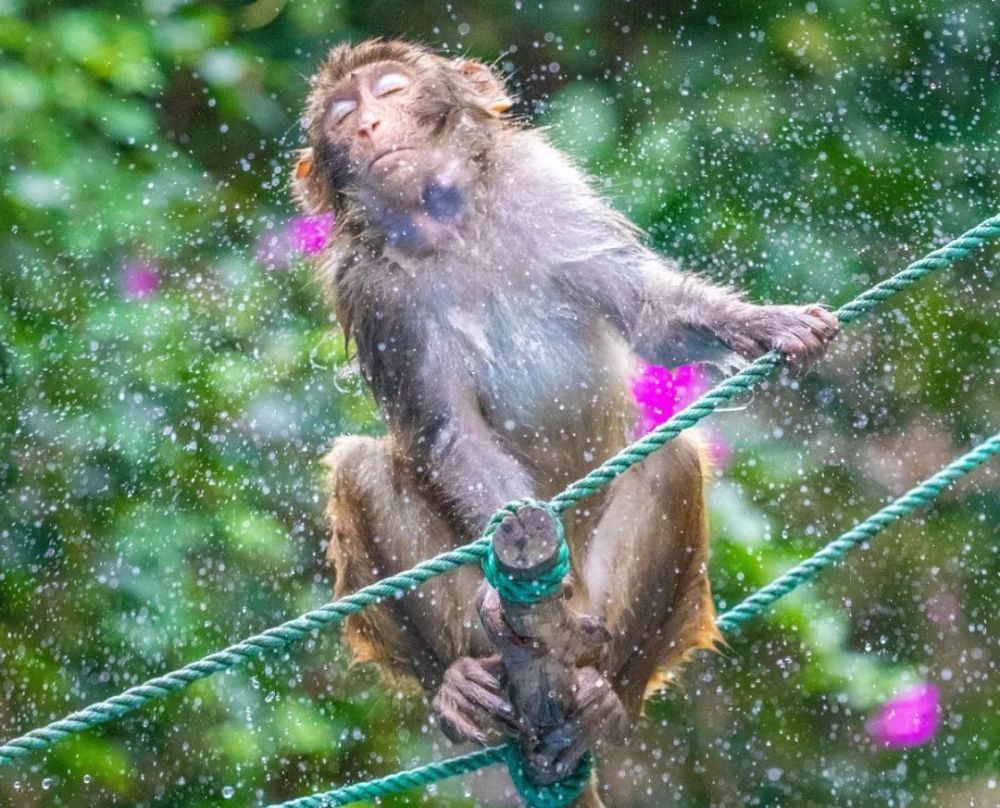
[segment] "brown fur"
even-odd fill
[[[635,228],[595,193],[586,177],[537,132],[502,115],[511,101],[498,75],[476,61],[447,59],[402,42],[372,42],[335,48],[313,81],[305,118],[310,142],[295,173],[296,195],[308,210],[336,212],[336,230],[320,264],[343,327],[356,341],[360,366],[389,424],[387,438],[338,438],[329,456],[332,536],[329,554],[337,573],[335,591],[340,596],[476,537],[499,505],[525,496],[550,497],[630,442],[636,415],[629,385],[636,357],[665,365],[707,360],[728,362],[776,348],[801,357],[815,356],[836,330],[836,321],[819,307],[752,305],[734,293],[678,271],[643,245]],[[703,495],[705,467],[695,440],[686,432],[566,516],[578,611],[604,616],[612,637],[598,662],[626,709],[637,715],[647,687],[660,685],[695,649],[712,647],[718,639],[706,571],[707,528]],[[346,635],[357,659],[379,663],[436,691],[448,667],[461,657],[485,657],[491,652],[473,609],[478,573],[466,567],[347,620]],[[375,90],[379,69],[401,71],[410,81],[405,90],[383,98]],[[358,100],[352,116],[331,121],[328,111],[334,93]]]

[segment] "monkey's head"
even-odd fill
[[[449,59],[405,42],[374,40],[356,46],[342,45],[333,49],[312,80],[304,120],[309,146],[301,151],[293,179],[296,198],[304,209],[314,213],[335,211],[339,223],[353,221],[356,228],[373,228],[394,246],[417,251],[436,247],[467,213],[477,174],[483,171],[495,134],[513,125],[503,117],[513,103],[501,79],[486,65],[466,58]]]

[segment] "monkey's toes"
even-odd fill
[[[825,342],[828,342],[838,335],[841,328],[840,323],[835,314],[826,308],[817,304],[806,306],[805,313],[814,320],[810,325],[814,333]]]
[[[782,351],[791,367],[798,369],[821,356],[829,342],[839,333],[840,325],[834,314],[818,304],[806,306],[775,306],[766,311],[762,322],[764,334],[763,344],[768,348]]]
[[[595,667],[578,668],[574,692],[574,702],[572,710],[564,723],[551,731],[540,741],[537,754],[538,760],[554,767],[559,774],[571,773],[581,757],[601,740],[621,740],[626,736],[631,722],[626,710],[608,680]]]

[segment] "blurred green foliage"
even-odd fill
[[[499,63],[513,77],[522,116],[543,124],[664,252],[761,300],[826,300],[836,304],[998,209],[1000,182],[1000,8],[989,2],[598,2],[228,2],[56,3],[0,0],[0,296],[0,737],[11,737],[326,600],[320,455],[336,434],[380,429],[305,261],[280,246],[291,211],[285,179],[307,76],[333,42],[399,34]],[[751,626],[717,657],[697,660],[667,701],[653,705],[638,739],[609,763],[617,805],[988,805],[998,800],[997,639],[987,629],[998,609],[1000,499],[994,469],[959,487],[930,516],[912,519]],[[714,416],[735,454],[713,487],[713,580],[721,603],[734,602],[1000,425],[997,250],[987,250],[848,332],[815,372],[765,385],[742,411]],[[331,632],[0,771],[0,804],[16,806],[262,804],[450,754],[418,699],[383,686],[370,671],[350,670]],[[865,719],[879,702],[910,681],[933,681],[942,688],[943,725],[933,742],[914,750],[879,751],[866,736]],[[387,804],[468,805],[461,782]]]

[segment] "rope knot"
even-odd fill
[[[506,762],[512,780],[517,790],[530,808],[566,808],[581,796],[589,783],[593,766],[593,755],[588,752],[580,760],[575,770],[564,779],[552,784],[539,784],[532,780],[523,755],[515,741],[507,745]]]
[[[529,580],[516,579],[499,568],[495,552],[491,548],[482,559],[482,567],[485,578],[498,592],[504,600],[519,603],[533,603],[561,592],[562,581],[570,570],[570,556],[563,523],[557,510],[548,502],[527,498],[506,504],[495,513],[490,522],[486,532],[491,538],[504,518],[526,507],[532,507],[545,511],[552,520],[559,547],[556,563],[552,568]]]

